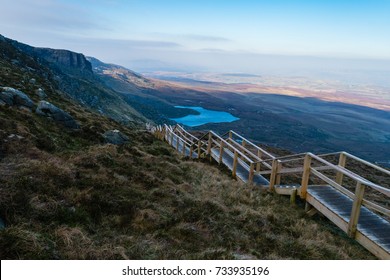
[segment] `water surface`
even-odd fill
[[[170,118],[180,124],[192,127],[203,125],[209,123],[215,123],[232,122],[240,119],[235,117],[231,114],[227,112],[221,111],[207,110],[202,107],[184,106],[175,106],[175,108],[179,108],[190,109],[194,110],[200,113],[199,115],[188,115],[184,117],[178,118]]]

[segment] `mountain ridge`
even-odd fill
[[[33,92],[41,86],[44,90],[54,94],[65,95],[71,98],[82,106],[86,106],[98,112],[121,122],[128,123],[144,123],[148,120],[128,103],[120,94],[104,84],[98,76],[93,73],[91,63],[86,59],[84,55],[65,50],[58,50],[47,48],[37,48],[3,37],[1,42],[3,71],[6,73],[20,73],[16,75],[24,78],[18,79],[9,76],[0,78],[0,84],[11,86],[29,92]],[[30,83],[30,79],[35,79],[36,83]]]

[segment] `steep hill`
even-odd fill
[[[8,86],[17,88],[33,95],[40,88],[48,94],[59,95],[70,98],[81,105],[92,109],[97,112],[103,114],[123,123],[130,123],[145,122],[147,119],[130,105],[121,95],[105,85],[92,71],[92,67],[89,61],[81,54],[74,53],[66,50],[58,50],[43,48],[35,48],[4,37],[0,37],[0,65],[2,74],[0,78],[0,86]]]
[[[111,98],[118,102],[122,99],[108,90],[86,68],[72,72],[64,69],[60,61],[47,62],[34,54],[30,55],[13,45],[9,40],[2,38],[0,43],[0,259],[372,259],[371,255],[322,218],[307,219],[302,208],[291,207],[285,199],[235,181],[225,174],[226,170],[214,165],[205,169],[203,163],[181,158],[172,148],[155,138],[135,122],[123,124],[123,119],[112,119],[116,114],[102,115],[97,109],[108,110],[103,102]],[[73,119],[78,124],[70,127],[53,113],[48,104],[54,105]],[[119,145],[109,144],[108,135],[118,133],[118,129],[123,135],[124,143]],[[96,105],[86,103],[85,98],[99,95]],[[76,94],[66,86],[73,83],[77,89],[81,86],[83,91]],[[110,109],[118,113],[130,107],[115,108],[112,102]]]

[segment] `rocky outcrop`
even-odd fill
[[[107,143],[118,145],[121,145],[129,142],[129,138],[118,130],[109,130],[104,133],[103,136],[105,139]]]
[[[54,64],[58,66],[62,69],[63,68],[89,73],[92,73],[92,67],[90,62],[86,58],[83,54],[74,52],[67,50],[44,48],[33,47],[13,40],[8,39],[11,44],[20,50],[33,56],[38,57],[46,61]]]
[[[34,48],[34,52],[40,57],[44,59],[49,62],[55,63],[55,64],[69,68],[78,69],[78,70],[87,71],[92,73],[92,68],[91,63],[87,60],[83,54],[70,51],[66,50],[61,50],[45,48]]]
[[[45,116],[52,119],[56,122],[61,124],[66,127],[74,129],[78,129],[79,127],[78,123],[77,123],[71,115],[52,104],[46,101],[40,101],[36,110],[36,113],[40,115]]]
[[[33,108],[34,104],[32,100],[24,93],[20,91],[10,87],[0,87],[0,105],[4,105],[15,106],[23,108],[26,108],[30,110]]]

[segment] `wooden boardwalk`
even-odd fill
[[[351,198],[330,186],[324,185],[326,186],[309,186],[307,192],[306,201],[312,205],[323,214],[332,221],[347,234],[350,216],[353,206],[353,201]],[[372,250],[376,250],[375,255],[385,258],[390,250],[390,223],[378,215],[374,213],[367,208],[363,206],[360,209],[360,216],[357,224],[356,239],[371,247]],[[371,242],[376,244],[371,244]]]
[[[306,208],[309,214],[320,212],[351,237],[357,241],[380,259],[390,259],[390,199],[390,171],[363,160],[345,152],[341,152],[318,156],[310,153],[297,154],[281,157],[276,157],[233,131],[230,131],[220,136],[211,130],[198,139],[179,125],[173,126],[164,125],[148,128],[158,138],[166,141],[178,151],[182,156],[192,158],[209,158],[227,167],[232,173],[233,177],[244,182],[267,188],[271,191],[283,195],[289,195],[293,204],[297,195],[306,202]],[[347,161],[353,161],[383,177],[387,178],[388,185],[384,186],[375,183],[346,168]],[[326,158],[338,156],[338,163],[332,163]],[[284,179],[290,182],[284,185]]]
[[[236,172],[236,176],[241,180],[244,182],[247,182],[249,177],[250,167],[249,165],[239,158],[236,160],[238,160]],[[233,170],[234,160],[234,153],[233,153],[229,150],[224,150],[222,157],[222,162],[224,165],[228,167],[228,169]],[[265,178],[262,176],[258,174],[254,174],[253,181],[253,183],[259,185],[263,186],[267,186],[269,185],[269,181]],[[220,150],[216,148],[212,148],[211,151],[211,156],[217,161],[219,160],[220,156]]]

